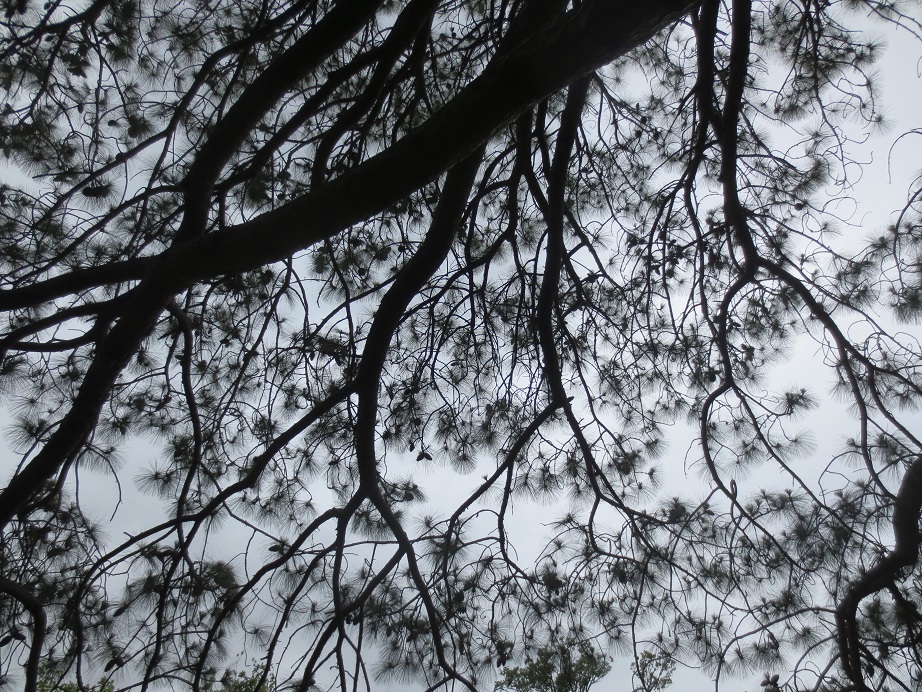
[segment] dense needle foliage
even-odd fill
[[[489,689],[501,670],[560,642],[592,639],[625,674],[639,653],[700,668],[714,678],[770,670],[783,689],[916,689],[922,673],[919,513],[922,502],[922,441],[910,415],[922,392],[922,347],[909,326],[922,316],[922,237],[918,181],[904,181],[910,200],[890,229],[857,229],[834,216],[859,170],[852,145],[882,123],[872,72],[880,47],[868,36],[895,26],[915,37],[918,4],[869,0],[52,0],[4,0],[0,31],[0,150],[5,158],[0,187],[0,378],[17,465],[0,494],[0,674],[34,691],[42,660],[68,682],[206,689],[239,647],[264,664],[256,688],[274,674],[280,689],[377,689],[401,681],[422,689]],[[824,369],[851,418],[818,457],[800,426],[829,392],[791,383],[792,353],[807,341],[811,376]],[[114,502],[103,510],[84,500],[88,487],[111,488]],[[132,511],[139,495],[160,499],[158,513]],[[519,520],[540,503],[546,507],[522,532]],[[678,431],[696,441],[669,446]]]

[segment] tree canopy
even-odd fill
[[[606,655],[598,652],[592,644],[586,641],[565,640],[554,645],[540,647],[531,655],[527,655],[525,663],[522,667],[509,666],[504,668],[502,678],[497,682],[495,690],[513,692],[588,692],[589,688],[605,676],[611,667]]]
[[[550,641],[592,641],[626,662],[647,651],[665,672],[677,661],[716,678],[768,670],[777,689],[914,690],[922,677],[919,517],[922,506],[922,445],[912,415],[922,393],[922,346],[911,326],[922,317],[922,229],[919,180],[906,180],[907,203],[888,228],[857,228],[841,210],[861,169],[857,146],[885,123],[874,80],[878,30],[890,27],[919,38],[918,3],[876,0],[53,0],[4,0],[0,27],[0,313],[0,388],[9,418],[8,450],[17,456],[0,492],[0,675],[36,691],[43,660],[68,684],[208,689],[233,646],[260,660],[259,689],[274,675],[279,689],[377,689],[395,681],[429,689],[489,689],[502,667],[533,659]],[[848,430],[815,453],[802,425],[827,395],[849,410]],[[834,391],[816,391],[788,377],[804,342]],[[124,500],[113,520],[85,498],[94,485]],[[538,502],[548,509],[523,533],[515,521]],[[666,474],[704,478],[677,488],[660,485]],[[668,446],[681,428],[696,438],[687,451]]]

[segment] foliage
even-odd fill
[[[635,688],[635,692],[658,692],[667,688],[672,684],[672,678],[676,665],[675,661],[669,657],[661,654],[656,654],[648,650],[644,650],[638,656],[635,663],[631,664],[632,671],[640,683],[640,688]]]
[[[250,671],[226,669],[218,680],[207,680],[202,689],[206,692],[275,692],[275,683],[274,678],[265,668],[254,661]]]
[[[779,675],[766,672],[760,686],[765,692],[781,692],[778,683],[779,679]]]
[[[0,491],[0,674],[38,690],[40,661],[80,686],[101,671],[131,688],[203,689],[238,645],[262,661],[281,689],[483,688],[508,661],[538,660],[541,643],[563,639],[597,642],[624,670],[646,650],[658,652],[648,685],[664,683],[670,660],[700,669],[717,681],[766,669],[790,671],[778,689],[857,690],[914,689],[922,678],[922,569],[918,566],[922,455],[917,414],[922,388],[922,190],[919,179],[903,181],[908,201],[885,230],[857,228],[850,195],[868,157],[862,143],[887,125],[875,78],[879,32],[900,30],[919,53],[918,3],[907,0],[102,0],[4,0],[0,30],[0,387],[14,468]]]
[[[556,645],[539,647],[533,656],[527,656],[525,664],[519,667],[506,667],[503,671],[503,678],[497,682],[495,689],[513,692],[585,692],[608,673],[611,667],[608,657],[588,642],[563,641]]]
[[[227,669],[218,680],[206,680],[202,688],[206,692],[274,692],[275,688],[274,680],[271,675],[264,675],[264,668],[255,663],[250,671],[234,670]],[[39,667],[37,684],[36,688],[37,692],[115,692],[116,687],[110,679],[102,679],[94,685],[81,688],[76,682],[64,682],[51,663],[47,662]]]
[[[100,680],[97,684],[87,687],[82,688],[77,684],[73,682],[65,682],[61,680],[59,676],[55,674],[53,667],[49,665],[45,665],[40,668],[38,680],[36,688],[37,692],[115,692],[115,685],[110,680]]]

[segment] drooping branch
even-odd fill
[[[160,314],[169,301],[169,295],[153,286],[138,287],[130,309],[97,345],[96,353],[70,409],[61,419],[57,428],[33,459],[11,479],[0,494],[0,527],[6,526],[21,507],[28,503],[46,480],[51,479],[65,463],[74,459],[95,426],[101,409],[110,396],[114,384],[138,346],[152,331]]]
[[[425,283],[447,257],[454,240],[482,158],[482,150],[473,154],[448,172],[429,230],[416,252],[402,269],[387,292],[382,298],[369,331],[357,377],[359,398],[356,426],[364,445],[357,437],[356,444],[362,486],[368,491],[377,487],[378,478],[374,463],[373,435],[378,411],[377,400],[381,375],[393,335],[407,307]]]
[[[359,395],[354,434],[356,459],[360,480],[360,492],[371,501],[393,533],[408,562],[409,570],[424,603],[431,628],[434,651],[441,667],[471,690],[475,689],[467,679],[455,670],[446,657],[439,625],[441,619],[429,593],[417,561],[414,548],[400,521],[380,490],[375,443],[380,377],[392,337],[407,307],[428,279],[446,259],[457,234],[482,159],[483,149],[475,152],[448,172],[429,230],[423,242],[382,299],[369,332],[359,370]]]
[[[546,215],[547,231],[544,274],[539,292],[537,310],[537,328],[551,402],[564,402],[567,397],[561,378],[561,371],[554,334],[554,314],[565,250],[564,229],[567,174],[576,140],[588,88],[588,80],[584,79],[572,86],[569,91],[566,105],[562,113],[553,160],[548,175],[548,198]]]

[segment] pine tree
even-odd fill
[[[0,31],[0,383],[14,464],[0,493],[0,676],[41,690],[40,662],[82,690],[101,675],[129,686],[201,690],[239,644],[286,688],[354,690],[403,681],[427,689],[488,689],[504,666],[522,670],[554,641],[591,642],[625,672],[647,650],[661,663],[697,666],[721,683],[731,674],[786,670],[778,689],[912,689],[922,678],[919,547],[922,447],[912,413],[922,391],[922,227],[919,180],[907,181],[908,203],[886,231],[856,230],[838,217],[862,168],[859,144],[886,125],[873,73],[885,27],[922,36],[917,4],[895,0],[467,0],[86,0],[4,0]],[[830,394],[791,380],[804,342],[851,416],[840,431],[802,432]],[[695,432],[686,456],[673,443],[684,425]],[[116,496],[105,509],[89,501],[95,486]],[[687,473],[698,480],[666,489],[661,480]],[[544,504],[523,532],[522,516]]]

